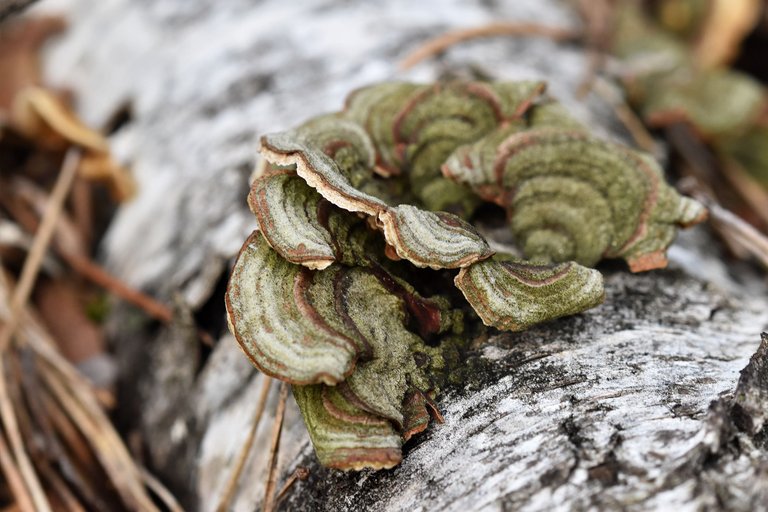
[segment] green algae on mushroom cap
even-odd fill
[[[327,302],[320,311],[307,304],[300,308],[298,301],[306,291],[309,281],[306,275],[310,271],[286,261],[270,248],[259,232],[254,232],[246,241],[235,263],[226,295],[227,316],[230,328],[245,353],[258,368],[268,375],[296,384],[326,383],[335,384],[343,380],[353,369],[359,348],[349,336],[332,328],[327,322],[334,322],[336,315]]]
[[[394,248],[398,256],[411,262],[418,267],[429,267],[435,269],[465,267],[477,261],[490,257],[493,253],[488,244],[469,223],[450,213],[425,211],[409,205],[403,205],[383,211],[379,216],[387,242]]]
[[[254,181],[248,199],[252,211],[256,216],[262,233],[270,245],[284,258],[290,262],[316,269],[325,268],[336,260],[332,235],[319,219],[319,212],[323,199],[300,178],[290,171],[263,175]]]
[[[377,245],[383,247],[383,243],[376,244],[376,238],[361,219],[338,208],[326,200],[291,170],[266,173],[254,181],[248,197],[248,202],[259,223],[260,230],[271,247],[288,261],[313,269],[322,269],[337,261],[342,263],[364,265],[376,253]]]
[[[613,43],[613,51],[630,71],[626,76],[624,85],[646,121],[653,126],[663,126],[683,122],[687,123],[700,135],[718,145],[719,138],[745,134],[762,125],[763,112],[768,104],[765,92],[759,81],[744,73],[730,69],[700,66],[699,58],[685,41],[656,22],[635,2],[622,2],[617,8],[617,27]],[[641,63],[652,61],[664,64],[648,67]]]
[[[257,367],[273,377],[303,386],[314,384],[334,385],[329,392],[338,407],[330,410],[315,399],[306,398],[300,405],[306,417],[314,414],[327,419],[340,409],[368,418],[363,422],[391,425],[374,429],[386,439],[390,431],[399,432],[407,424],[409,433],[424,427],[423,419],[427,413],[425,402],[421,402],[421,409],[408,398],[416,394],[424,396],[438,388],[434,375],[444,367],[441,349],[429,346],[415,333],[406,328],[406,324],[428,324],[421,327],[426,334],[452,331],[452,322],[460,318],[448,311],[446,304],[421,298],[414,291],[381,268],[371,269],[333,265],[323,270],[313,271],[283,260],[266,242],[258,232],[254,232],[245,244],[235,265],[226,300],[230,326],[241,346]],[[388,467],[402,442],[398,434],[397,450],[374,451],[369,461],[359,452],[348,465],[340,459],[333,464],[343,470],[364,467]],[[323,440],[335,429],[355,431],[355,419],[337,414],[331,425],[322,424],[315,443],[319,453],[336,440]]]
[[[426,367],[439,367],[443,365],[439,351],[427,346],[420,337],[405,327],[408,313],[403,300],[387,288],[376,275],[362,269],[350,269],[341,279],[339,293],[343,298],[344,309],[342,313],[346,323],[371,346],[371,355],[368,360],[359,362],[357,370],[340,385],[357,404],[366,411],[388,419],[400,426],[404,424],[403,402],[409,389],[416,389],[425,393],[431,390],[434,386],[423,365],[419,366],[414,358],[415,351],[427,358]]]
[[[701,44],[695,44],[689,35],[684,37],[662,18],[654,18],[636,2],[621,2],[617,7],[617,24],[612,50],[629,72],[624,75],[624,86],[630,98],[649,126],[663,127],[684,124],[715,150],[717,158],[729,169],[726,174],[738,173],[740,167],[764,185],[768,184],[768,160],[765,156],[768,140],[766,117],[768,98],[765,88],[756,78],[735,69],[712,64],[725,56],[721,53]],[[715,26],[705,22],[700,28],[711,31]],[[649,62],[656,62],[664,65],[645,66]],[[712,2],[699,2],[703,5]]]
[[[405,399],[403,405],[405,423],[399,432],[391,422],[359,408],[336,387],[323,385],[293,386],[294,396],[305,420],[315,452],[319,460],[324,466],[346,471],[368,469],[390,469],[402,461],[402,444],[426,428],[430,420],[430,411],[434,411],[434,404],[429,396],[417,391],[410,393]]]
[[[321,271],[313,271],[285,260],[267,244],[259,232],[254,232],[242,248],[235,265],[226,296],[226,304],[230,328],[243,349],[255,365],[267,374],[294,384],[339,383],[351,373],[357,360],[374,360],[387,352],[391,360],[400,359],[398,371],[410,368],[406,356],[407,348],[417,348],[419,337],[407,331],[402,324],[408,315],[412,316],[415,324],[429,335],[448,329],[452,317],[445,304],[421,298],[413,289],[401,283],[383,269],[372,270],[334,265]],[[386,343],[377,337],[386,334]],[[383,325],[387,325],[386,333],[380,332]]]
[[[375,162],[375,154],[371,140],[361,126],[336,116],[328,115],[308,122],[296,129],[262,136],[260,152],[272,165],[287,166],[294,166],[298,175],[330,202],[346,210],[376,216],[378,212],[387,207],[387,203],[381,199],[358,189],[361,183],[373,174],[372,170]]]
[[[384,175],[406,174],[412,190],[422,204],[430,210],[449,210],[470,213],[479,203],[466,189],[443,178],[439,167],[456,147],[477,140],[503,124],[519,119],[544,92],[546,87],[543,82],[531,81],[490,83],[457,81],[430,85],[418,85],[406,83],[380,84],[363,88],[351,93],[342,115],[361,124],[370,135],[377,152],[376,167]]]
[[[712,138],[745,131],[757,122],[768,103],[761,86],[757,81],[745,74],[722,70],[711,70],[696,74],[695,78],[688,76],[666,78],[648,91],[643,101],[642,115],[651,126],[659,127],[681,122],[687,122],[699,133],[708,138]]]
[[[411,205],[389,206],[384,200],[359,190],[355,185],[369,184],[374,171],[359,169],[366,164],[372,166],[370,141],[347,121],[331,116],[325,116],[319,120],[314,120],[295,130],[262,137],[261,152],[272,164],[295,167],[297,175],[328,201],[342,209],[371,216],[374,222],[380,226],[387,241],[399,256],[420,267],[441,268],[457,268],[488,257],[492,254],[487,244],[468,223],[447,212],[431,213]],[[332,236],[319,220],[316,203],[320,199],[293,181],[289,174],[272,173],[258,178],[252,186],[249,202],[258,219],[271,245],[288,260],[315,268],[324,268],[337,258],[333,253]],[[277,229],[279,233],[266,233],[267,229]]]
[[[517,130],[492,135],[474,144],[459,148],[443,167],[444,174],[475,189],[478,193],[508,209],[512,231],[527,257],[547,261],[575,261],[590,267],[603,258],[623,257],[634,272],[664,267],[666,263],[665,250],[672,242],[678,225],[686,226],[701,221],[706,215],[706,210],[694,200],[681,196],[664,182],[662,171],[652,158],[623,146],[592,137],[582,131],[540,128]]]
[[[335,387],[320,385],[311,386],[293,386],[293,393],[308,429],[313,446],[319,460],[324,466],[344,470],[385,469],[395,467],[402,459],[401,447],[402,439],[390,422],[365,411],[346,400]]]
[[[676,226],[700,221],[704,209],[664,184],[659,167],[648,157],[624,147],[594,138],[551,98],[545,96],[541,82],[494,83],[454,82],[434,85],[395,83],[369,86],[351,94],[343,112],[316,117],[294,129],[262,137],[260,150],[270,167],[254,181],[248,200],[262,231],[252,233],[236,261],[226,298],[229,327],[252,362],[266,373],[294,384],[294,393],[319,459],[324,465],[345,470],[392,468],[402,459],[401,444],[427,427],[431,417],[442,419],[433,400],[469,339],[486,331],[482,324],[505,330],[517,330],[593,307],[605,298],[601,274],[586,267],[605,257],[624,257],[634,271],[664,266],[664,251],[674,235]],[[521,249],[536,261],[511,260],[509,255],[495,255],[488,242],[470,222],[482,200],[503,206]],[[435,296],[423,297],[415,289],[430,290]]]
[[[487,260],[461,270],[454,281],[486,325],[503,330],[516,331],[523,330],[541,322],[580,312],[598,305],[604,301],[603,279],[599,272],[571,262],[554,265],[535,265],[527,262]]]

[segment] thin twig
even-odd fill
[[[50,505],[34,468],[25,448],[14,407],[9,394],[7,374],[6,375],[4,357],[0,357],[0,416],[2,420],[4,430],[10,442],[13,454],[34,506],[30,511],[47,512],[51,511]],[[17,496],[17,500],[23,500],[26,498]]]
[[[747,250],[768,269],[768,238],[751,225],[717,203],[713,200],[706,200],[706,198],[696,197],[705,204],[709,210],[712,221],[728,228],[731,235]]]
[[[610,0],[579,0],[576,6],[585,24],[586,39],[585,44],[588,55],[588,63],[585,75],[577,89],[576,98],[583,99],[592,90],[599,72],[605,65],[607,54],[614,32],[615,4]]]
[[[80,176],[73,185],[71,205],[72,209],[72,218],[74,226],[82,241],[82,247],[91,247],[93,238],[94,214],[93,208],[92,185]]]
[[[595,48],[590,48],[588,51],[588,60],[585,75],[576,90],[576,99],[583,100],[591,92],[600,71],[605,66],[606,54]]]
[[[28,336],[27,340],[36,353],[53,371],[41,372],[47,386],[90,443],[95,454],[124,502],[129,508],[146,511],[154,511],[158,510],[145,490],[139,469],[119,436],[98,402],[91,385],[54,347],[51,340],[45,340],[38,325],[38,336]]]
[[[499,22],[473,28],[451,31],[429,40],[408,54],[400,63],[400,69],[405,70],[430,57],[446,50],[457,43],[477,38],[499,36],[539,36],[549,38],[556,41],[564,41],[578,39],[582,35],[580,31],[564,28],[554,27],[532,23],[508,22]]]
[[[717,174],[716,163],[714,157],[700,141],[696,138],[688,127],[682,124],[677,124],[666,128],[667,138],[685,161],[689,170],[693,171],[694,177],[693,195],[708,208],[713,225],[729,246],[733,245],[746,251],[768,268],[768,238],[754,227],[719,204],[716,199],[712,187],[701,183],[714,179]]]
[[[0,466],[8,484],[16,500],[16,503],[22,511],[31,512],[35,511],[32,501],[32,499],[27,490],[22,477],[10,453],[10,451],[4,437],[0,434]]]
[[[280,386],[280,393],[272,433],[272,438],[270,447],[269,468],[268,475],[263,504],[263,512],[273,512],[275,503],[275,489],[277,481],[277,458],[279,451],[279,444],[282,431],[282,427],[288,392],[288,383],[282,382]]]
[[[723,174],[728,181],[766,226],[768,224],[768,194],[761,184],[749,175],[739,163],[726,157],[720,157],[724,168]]]
[[[75,178],[80,160],[80,150],[71,148],[66,155],[60,172],[41,222],[30,250],[25,261],[18,284],[11,299],[10,312],[10,317],[4,329],[0,335],[0,352],[5,350],[18,324],[19,314],[30,295],[46,251],[49,245],[67,196]]]
[[[65,156],[61,171],[51,194],[51,198],[24,264],[19,282],[11,298],[8,317],[3,330],[0,334],[0,416],[15,458],[36,509],[41,512],[51,511],[50,505],[33,466],[26,452],[15,412],[8,393],[8,385],[4,362],[1,357],[5,352],[18,326],[22,311],[30,295],[44,256],[49,245],[59,217],[77,172],[80,159],[80,150],[71,148]]]
[[[59,248],[62,257],[73,269],[84,277],[107,290],[122,299],[140,308],[150,316],[166,324],[172,322],[173,316],[171,308],[149,296],[129,286],[90,260],[77,254]]]
[[[19,343],[32,349],[35,355],[43,363],[40,375],[47,388],[89,443],[95,455],[127,507],[134,510],[157,511],[158,508],[146,492],[141,472],[97,400],[91,385],[61,354],[50,336],[28,309],[24,308],[21,312],[21,322],[18,337]],[[6,277],[0,272],[0,289],[5,290],[7,296],[12,293],[11,286]],[[8,311],[0,309],[0,313],[7,318]]]
[[[297,467],[294,471],[289,477],[286,481],[281,489],[278,493],[275,500],[275,505],[279,504],[284,497],[297,480],[305,480],[309,477],[310,473],[309,469],[305,467]]]
[[[652,153],[656,150],[656,144],[652,136],[648,131],[643,123],[613,87],[610,83],[597,76],[592,86],[595,93],[602,97],[612,108],[616,116],[627,130],[637,146],[647,152]]]
[[[171,323],[173,315],[171,308],[125,283],[88,258],[83,249],[84,243],[81,239],[73,244],[72,240],[80,236],[77,230],[75,222],[62,212],[59,217],[56,228],[56,235],[52,244],[58,253],[74,270],[87,279],[118,297],[140,308],[150,316],[164,323]],[[50,201],[49,197],[42,191],[32,184],[18,179],[16,186],[17,195],[25,199],[39,215],[44,215]],[[6,201],[5,207],[11,210],[20,224],[30,233],[39,230],[39,221],[25,209],[19,208],[17,204],[12,201]]]
[[[687,164],[685,168],[695,176],[698,188],[705,190],[712,198],[715,194],[713,184],[719,185],[721,176],[718,170],[718,164],[714,156],[695,135],[689,127],[682,123],[675,123],[665,128],[665,138]]]
[[[47,371],[42,374],[46,385],[78,427],[91,445],[93,450],[127,507],[138,510],[149,511],[159,511],[144,489],[141,473],[122,441],[103,412],[87,382],[79,374],[74,379],[67,376],[73,369],[68,369],[67,373],[59,373],[54,366],[50,368],[54,371]],[[42,350],[38,355],[43,355]]]
[[[61,510],[65,510],[68,512],[86,512],[86,510],[73,493],[68,487],[60,474],[48,464],[44,464],[41,468],[41,472],[52,489],[58,496],[61,506]]]
[[[44,366],[35,364],[38,373],[33,384],[38,388],[34,391],[28,390],[27,395],[33,392],[39,397],[43,410],[37,421],[44,431],[47,439],[47,452],[51,460],[60,468],[71,467],[67,474],[67,482],[76,492],[83,501],[96,510],[103,510],[107,507],[103,494],[104,487],[102,483],[91,481],[89,472],[99,464],[83,435],[52,394],[41,383],[39,376],[39,371],[44,371]],[[46,429],[44,422],[50,424]]]
[[[142,478],[147,487],[164,503],[170,512],[184,512],[183,509],[171,492],[151,473],[144,467],[140,468]]]
[[[219,504],[216,508],[216,512],[224,512],[229,509],[231,501],[234,496],[237,486],[240,477],[251,450],[266,403],[273,379],[269,376],[263,375],[263,381],[259,398],[257,405],[245,443],[239,455],[235,467],[229,477],[226,487]]]

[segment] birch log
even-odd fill
[[[139,196],[119,210],[103,245],[102,259],[120,278],[176,304],[179,320],[170,327],[153,326],[128,308],[118,308],[111,321],[122,372],[120,425],[142,438],[149,462],[193,510],[215,510],[247,435],[263,377],[253,370],[225,330],[222,288],[231,258],[255,224],[245,202],[257,134],[284,129],[323,111],[337,110],[350,89],[380,80],[430,80],[450,76],[548,80],[551,91],[581,120],[606,137],[625,137],[606,102],[593,95],[580,102],[574,95],[589,66],[583,49],[540,38],[497,38],[466,43],[403,74],[396,63],[421,41],[450,29],[503,20],[534,22],[554,27],[577,28],[575,16],[557,0],[476,1],[442,0],[372,2],[204,0],[48,0],[34,9],[64,11],[71,19],[71,29],[45,57],[50,83],[71,88],[77,94],[81,115],[93,126],[111,126],[114,152],[132,168],[140,186]],[[477,347],[463,370],[465,385],[453,387],[439,398],[445,421],[409,442],[404,462],[392,471],[344,473],[319,468],[295,406],[289,406],[279,459],[280,485],[298,466],[310,468],[310,479],[296,484],[279,506],[285,510],[469,510],[704,509],[765,510],[768,505],[768,371],[767,340],[759,350],[761,331],[768,329],[768,297],[764,275],[726,260],[704,226],[682,236],[671,252],[671,268],[632,276],[621,265],[605,265],[607,300],[600,308],[521,333],[500,335]],[[273,392],[232,504],[233,511],[258,509],[264,491],[271,420],[277,397]],[[198,326],[220,338],[210,352],[200,349]]]

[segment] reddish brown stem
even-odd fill
[[[309,469],[305,467],[298,467],[289,477],[277,495],[275,502],[276,506],[284,498],[287,493],[297,480],[305,480],[309,477],[310,473]]]
[[[74,253],[60,251],[63,258],[74,270],[89,280],[111,292],[122,299],[140,308],[152,317],[165,323],[170,323],[173,317],[172,310],[167,306],[139,291],[129,286],[90,260]]]
[[[272,433],[272,438],[270,447],[269,468],[267,483],[265,489],[265,495],[263,505],[263,512],[273,512],[276,501],[275,490],[277,479],[277,459],[284,415],[286,405],[288,389],[288,383],[282,382],[280,388],[280,394],[274,421]]]
[[[254,442],[260,421],[264,411],[267,399],[272,384],[273,378],[263,375],[264,380],[254,416],[244,445],[242,448],[235,466],[229,478],[221,500],[216,510],[218,512],[224,512],[229,509],[231,501],[234,496],[240,476],[250,453]]]
[[[400,63],[400,68],[405,71],[418,63],[447,49],[461,42],[477,38],[499,36],[537,36],[549,38],[558,41],[574,40],[580,38],[582,33],[571,29],[547,26],[533,23],[505,22],[499,22],[468,29],[462,29],[448,32],[426,42],[407,55]]]

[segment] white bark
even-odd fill
[[[216,505],[250,423],[261,381],[226,333],[198,374],[198,343],[185,310],[205,308],[207,318],[223,318],[220,291],[210,299],[229,261],[255,223],[244,205],[257,134],[286,128],[314,114],[339,108],[347,91],[364,84],[387,79],[433,80],[443,73],[469,74],[477,69],[496,79],[546,78],[553,93],[600,133],[622,136],[607,106],[596,97],[579,103],[573,96],[588,67],[582,50],[541,39],[497,39],[468,43],[407,73],[398,72],[395,63],[421,40],[449,29],[505,19],[572,27],[575,18],[555,0],[377,2],[246,0],[80,1],[62,3],[73,18],[71,30],[47,57],[51,80],[75,89],[83,117],[100,126],[128,104],[133,118],[112,137],[116,153],[131,165],[141,187],[138,197],[120,210],[104,246],[105,262],[124,279],[168,299],[178,291],[182,322],[153,336],[131,324],[129,313],[118,314],[118,351],[125,374],[142,381],[126,390],[123,402],[146,441],[153,464],[193,509],[210,510]],[[298,465],[311,467],[311,479],[296,485],[283,505],[286,510],[535,510],[605,508],[698,510],[702,508],[765,509],[768,498],[768,459],[765,430],[754,430],[766,408],[766,377],[751,379],[749,404],[731,412],[737,380],[768,325],[766,285],[747,268],[728,268],[705,229],[700,227],[672,249],[672,269],[634,276],[617,267],[607,267],[607,303],[593,311],[519,334],[498,336],[476,351],[467,365],[466,385],[447,390],[438,400],[447,420],[411,442],[402,466],[382,473],[343,474],[318,468],[296,408],[289,408],[279,464],[283,479]],[[235,501],[235,510],[252,510],[262,498],[270,415],[266,415]]]

